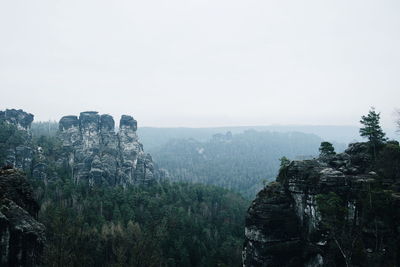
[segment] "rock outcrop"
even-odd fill
[[[19,130],[24,130],[28,131],[34,118],[34,115],[26,112],[20,109],[19,110],[13,109],[7,109],[4,111],[0,111],[0,121],[5,121],[18,127]]]
[[[0,162],[1,165],[10,165],[20,169],[27,170],[31,168],[32,161],[34,152],[31,145],[31,136],[30,129],[34,116],[31,114],[23,111],[23,110],[8,109],[4,111],[0,111],[0,122],[5,123],[9,125],[15,126],[18,131],[18,136],[14,136],[12,137],[19,140],[7,147],[6,156],[2,163]]]
[[[281,168],[277,181],[270,184],[260,191],[248,210],[245,226],[245,242],[243,252],[243,266],[346,266],[346,260],[350,262],[350,254],[354,258],[359,257],[360,266],[392,266],[385,261],[396,262],[393,258],[396,253],[396,245],[390,246],[390,242],[397,243],[400,228],[390,227],[379,221],[370,227],[369,222],[361,220],[362,206],[360,198],[377,179],[377,174],[371,170],[371,159],[366,143],[356,143],[350,145],[348,149],[343,153],[328,157],[301,161],[292,161],[288,166]],[[342,228],[350,233],[347,237],[343,237],[345,230],[341,230],[341,239],[333,235],[333,231],[323,227],[320,209],[318,205],[318,197],[333,194],[343,200],[344,217],[348,226]],[[392,202],[390,207],[400,207],[399,201],[389,195]],[[380,230],[379,244],[377,235],[371,234]],[[358,248],[352,248],[346,247],[347,243]],[[346,238],[359,241],[348,242]]]
[[[19,171],[15,169],[2,169],[0,172],[0,266],[40,266],[45,239],[45,229],[43,225],[37,221],[37,214],[39,210],[39,206],[33,197],[32,189],[25,179],[24,175]]]
[[[113,117],[109,115],[99,115],[96,111],[81,112],[79,118],[76,116],[66,116],[62,118],[59,123],[59,136],[63,143],[66,153],[67,164],[70,168],[75,181],[87,180],[91,185],[95,184],[104,183],[112,185],[146,184],[151,183],[154,179],[155,173],[153,163],[150,155],[145,153],[136,133],[137,127],[137,122],[130,116],[122,115],[118,132],[115,131],[115,123]]]
[[[76,182],[84,180],[89,182],[89,184],[104,183],[111,185],[146,184],[153,182],[159,172],[155,170],[151,156],[145,153],[137,135],[137,121],[130,116],[122,115],[118,131],[116,133],[114,118],[109,115],[99,115],[96,111],[81,112],[80,117],[74,116],[63,116],[59,123],[59,132],[58,136],[62,142],[63,152],[56,155],[56,159],[52,159],[58,168],[67,167]],[[0,122],[15,128],[15,133],[18,137],[12,142],[5,144],[6,148],[5,155],[1,158],[0,166],[11,166],[24,171],[35,178],[46,180],[56,178],[57,173],[49,168],[41,147],[35,147],[32,143],[32,138],[30,128],[34,116],[22,110],[9,109],[0,112]]]

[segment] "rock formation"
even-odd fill
[[[74,116],[63,116],[59,123],[59,132],[58,136],[62,141],[64,152],[57,156],[56,167],[68,166],[75,181],[87,180],[89,184],[104,183],[111,185],[146,184],[151,183],[157,175],[154,169],[152,158],[149,154],[144,153],[142,144],[138,141],[137,130],[137,122],[130,116],[122,115],[118,131],[116,134],[114,118],[109,115],[99,115],[97,111],[81,112],[80,117]],[[48,170],[47,161],[40,147],[33,147],[30,129],[33,119],[33,115],[22,110],[12,110],[0,111],[0,122],[15,127],[20,138],[15,142],[8,144],[4,158],[0,161],[1,166],[8,165],[24,171],[39,179],[56,178],[57,174],[52,170]],[[47,177],[50,172],[52,177]]]
[[[15,126],[20,132],[20,139],[18,143],[14,144],[7,148],[6,154],[7,154],[5,161],[0,163],[2,165],[10,165],[23,170],[29,170],[31,166],[34,152],[31,145],[31,139],[30,128],[34,117],[32,114],[24,112],[23,110],[8,109],[4,111],[0,111],[0,122]]]
[[[41,256],[45,240],[45,229],[43,225],[37,221],[37,214],[39,210],[39,206],[33,198],[33,194],[32,189],[25,179],[24,175],[19,171],[15,169],[2,169],[0,172],[0,265],[5,267],[10,266],[41,266]]]
[[[89,184],[104,183],[112,185],[147,184],[154,180],[155,173],[152,160],[149,154],[144,153],[142,144],[140,143],[136,132],[137,128],[137,122],[130,116],[122,115],[118,132],[115,131],[115,123],[113,117],[109,115],[99,115],[96,111],[81,112],[79,118],[76,116],[66,116],[62,117],[59,123],[59,136],[63,143],[66,153],[67,163],[70,168],[75,181],[87,180]]]
[[[19,130],[24,130],[28,131],[34,118],[33,114],[27,113],[20,109],[20,110],[11,109],[7,109],[4,111],[0,111],[0,121],[5,121],[18,127]]]
[[[378,175],[370,170],[371,160],[366,143],[356,143],[350,145],[348,149],[343,153],[328,157],[301,161],[292,161],[288,166],[281,168],[277,181],[270,184],[260,191],[248,210],[245,226],[245,242],[243,252],[243,266],[346,266],[346,261],[343,256],[356,258],[361,264],[356,266],[391,266],[398,254],[399,226],[396,230],[396,218],[389,218],[395,223],[390,227],[383,222],[378,220],[371,226],[368,221],[361,219],[361,212],[365,213],[360,200],[360,194],[367,192],[370,185],[375,183]],[[340,244],[341,240],[332,235],[333,229],[327,231],[323,229],[320,209],[318,205],[318,195],[334,194],[344,200],[343,207],[345,211],[346,225],[343,229],[352,229],[347,237],[341,236],[344,245]],[[386,197],[393,202],[390,207],[398,209],[400,205],[398,194]],[[346,247],[345,242],[354,246],[358,249]],[[379,242],[375,233],[380,231]]]

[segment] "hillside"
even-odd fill
[[[216,134],[210,140],[202,142],[192,139],[176,139],[170,141],[159,149],[151,152],[159,167],[167,170],[171,180],[217,185],[240,193],[246,197],[251,198],[262,188],[263,182],[272,180],[277,174],[280,165],[279,159],[284,156],[291,158],[312,158],[318,154],[318,148],[322,140],[318,136],[296,132],[283,133],[249,130],[239,134]]]

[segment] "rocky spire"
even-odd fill
[[[146,184],[154,181],[154,168],[150,155],[144,153],[143,147],[138,138],[137,133],[137,122],[132,116],[122,115],[120,121],[119,130],[117,134],[115,131],[115,123],[113,117],[106,114],[100,115],[94,111],[88,111],[86,112],[81,112],[79,118],[75,116],[66,116],[62,118],[59,123],[59,135],[67,152],[66,157],[68,164],[71,168],[75,180],[78,181],[85,179],[91,184],[102,183],[106,183],[111,185]]]
[[[24,130],[28,131],[34,118],[34,114],[28,113],[20,109],[19,110],[13,109],[7,109],[4,111],[0,111],[0,121],[5,121],[16,126],[20,130]]]
[[[7,109],[4,111],[0,111],[0,122],[4,122],[11,125],[15,126],[18,131],[19,138],[21,143],[15,144],[7,149],[6,154],[6,158],[4,162],[0,162],[0,165],[10,165],[16,168],[21,169],[26,171],[30,170],[33,157],[33,151],[31,141],[31,137],[30,128],[34,117],[33,115],[22,110],[11,109]]]

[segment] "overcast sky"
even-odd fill
[[[140,126],[189,126],[194,127],[211,126],[289,124],[357,125],[360,117],[372,106],[381,111],[384,127],[394,126],[394,110],[400,106],[400,1],[336,0],[292,1],[278,0],[133,0],[119,1],[81,0],[49,1],[22,0],[0,0],[0,109],[21,108],[36,115],[35,120],[59,120],[61,116],[88,110],[95,110],[118,117],[122,114],[132,114],[139,122]]]

